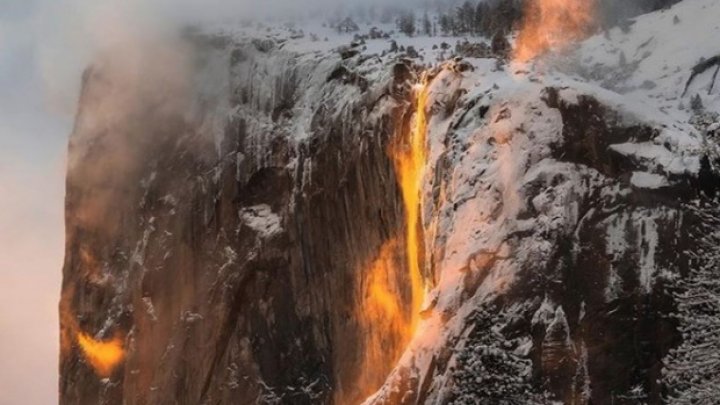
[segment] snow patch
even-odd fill
[[[633,172],[631,179],[631,184],[638,188],[652,189],[656,189],[664,187],[668,185],[667,179],[663,176],[656,174],[644,172]]]
[[[257,232],[261,238],[268,238],[283,231],[281,217],[273,212],[270,206],[263,204],[255,206],[244,208],[240,211],[240,218],[245,225]]]

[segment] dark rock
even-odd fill
[[[456,45],[455,49],[455,53],[460,56],[468,58],[485,58],[490,57],[494,54],[490,47],[486,44],[482,42],[477,43],[473,43],[466,41]]]
[[[357,85],[362,91],[367,90],[368,86],[368,81],[363,77],[357,73],[350,70],[344,66],[341,65],[333,71],[330,75],[327,80],[328,82],[332,81],[337,80],[345,84]]]
[[[341,59],[345,60],[353,57],[359,54],[361,52],[353,47],[343,47],[338,50],[339,54],[340,52]]]
[[[270,52],[275,47],[275,43],[273,40],[269,39],[253,39],[252,43],[258,51],[266,53]]]

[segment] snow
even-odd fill
[[[158,320],[152,300],[150,297],[143,297],[142,300],[146,312],[150,318],[154,322]]]
[[[628,249],[626,241],[626,234],[628,227],[629,216],[622,213],[609,219],[606,229],[606,253],[610,260],[610,269],[604,295],[607,302],[610,302],[620,297],[622,290],[622,280],[618,273],[618,264],[624,263],[624,256]]]
[[[272,211],[271,207],[265,204],[261,204],[241,209],[239,216],[245,226],[247,226],[258,233],[261,238],[268,238],[282,231],[282,220],[280,216]],[[233,261],[235,256],[234,252],[227,254]]]
[[[638,239],[638,244],[637,249],[640,254],[639,267],[639,278],[640,284],[648,294],[652,292],[652,288],[655,281],[653,277],[656,271],[655,255],[659,236],[655,219],[653,216],[640,219],[640,228],[642,233],[642,237]]]
[[[355,34],[364,35],[369,33],[372,28],[376,28],[381,32],[388,35],[388,38],[365,39],[361,46],[365,55],[378,55],[390,50],[391,41],[395,41],[398,47],[413,47],[420,53],[420,59],[430,63],[434,63],[446,60],[449,56],[449,52],[441,49],[443,42],[452,47],[459,41],[476,41],[483,40],[475,37],[471,38],[460,36],[429,36],[418,34],[412,37],[399,33],[394,23],[385,24],[379,23],[358,23],[359,31],[354,33],[341,33],[327,25],[325,21],[310,19],[287,25],[268,25],[261,23],[252,23],[241,26],[234,24],[221,25],[205,28],[210,33],[230,36],[237,42],[242,42],[250,38],[264,40],[269,40],[276,43],[281,50],[302,55],[309,55],[320,56],[332,53],[341,47],[348,46],[355,38]]]
[[[663,176],[651,173],[643,172],[634,172],[631,178],[631,184],[636,187],[640,188],[655,189],[664,187],[668,185],[667,179]]]
[[[546,296],[542,303],[538,309],[535,313],[532,319],[532,326],[541,325],[546,325],[550,324],[555,315],[555,304],[550,301]]]
[[[634,157],[638,162],[643,164],[646,168],[664,171],[669,174],[677,174],[696,173],[699,169],[699,156],[695,156],[679,155],[669,150],[664,146],[651,142],[646,142],[642,143],[627,143],[611,145],[611,149],[623,155]]]
[[[190,324],[195,323],[204,319],[204,318],[201,314],[192,312],[190,311],[185,311],[182,316],[183,321],[186,323]]]
[[[692,88],[683,98],[682,92],[694,65],[703,58],[708,58],[720,54],[720,44],[717,40],[720,35],[720,3],[715,0],[684,0],[669,9],[637,17],[627,34],[619,28],[612,28],[606,35],[600,34],[584,42],[578,51],[577,58],[597,71],[617,73],[621,69],[629,70],[627,77],[611,85],[617,89],[622,89],[621,93],[630,100],[641,99],[664,111],[670,118],[685,124],[688,119],[688,111],[679,109],[681,102],[688,106],[690,97],[697,92],[702,95],[705,106],[716,111],[720,110],[720,93],[703,94],[701,86],[709,86],[708,78],[697,78],[696,83],[699,87]],[[618,66],[621,53],[625,55],[627,67]],[[676,16],[679,22],[675,23]]]

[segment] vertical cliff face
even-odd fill
[[[87,71],[75,130],[71,139],[67,191],[67,245],[62,298],[61,402],[66,403],[260,403],[315,404],[520,403],[524,404],[661,403],[673,393],[667,382],[679,378],[695,350],[681,333],[694,327],[676,313],[693,305],[683,287],[699,288],[693,275],[710,273],[713,255],[703,256],[715,239],[696,230],[715,214],[696,204],[719,188],[706,145],[718,115],[704,114],[705,140],[686,110],[666,103],[684,98],[679,57],[676,73],[658,76],[658,90],[642,82],[656,64],[649,55],[620,67],[598,64],[596,72],[615,72],[620,81],[610,85],[576,66],[513,64],[501,59],[454,59],[432,68],[418,66],[434,54],[427,49],[413,59],[372,53],[360,45],[337,49],[315,42],[315,48],[298,40],[192,33],[185,42],[130,55],[113,54]],[[596,36],[575,53],[586,60],[611,46]],[[657,47],[670,41],[645,41],[639,34],[618,42]],[[662,15],[643,24],[653,27],[678,24]]]
[[[375,66],[376,61],[355,60],[343,63],[339,54],[316,57],[271,49],[268,43],[231,42],[225,38],[197,36],[182,60],[139,59],[139,77],[124,71],[115,58],[86,72],[76,128],[71,139],[67,202],[67,253],[64,271],[62,315],[61,399],[63,403],[209,403],[283,402],[287,403],[358,402],[381,384],[402,348],[396,337],[363,321],[362,310],[370,294],[367,278],[386,241],[403,242],[403,212],[388,146],[396,132],[409,126],[412,72],[406,64]],[[92,368],[91,356],[77,341],[83,332],[100,344],[117,336],[123,343],[124,359],[108,373]],[[403,304],[411,299],[406,272],[381,273],[391,285],[403,318],[411,316]],[[358,385],[365,352],[376,350],[375,373]],[[385,259],[391,268],[404,268],[404,254],[394,251]],[[373,84],[363,77],[363,69],[376,75]],[[163,65],[154,77],[150,63]],[[163,70],[175,65],[180,72]]]

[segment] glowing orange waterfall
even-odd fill
[[[357,403],[356,399],[362,399],[375,392],[382,384],[406,348],[413,336],[420,319],[420,311],[424,296],[424,278],[422,274],[421,257],[423,250],[421,211],[421,194],[422,182],[427,155],[426,148],[427,114],[428,86],[424,83],[415,87],[416,112],[410,130],[399,133],[388,151],[393,161],[405,208],[405,244],[399,243],[399,238],[387,240],[363,272],[366,278],[362,288],[363,298],[358,314],[364,331],[363,340],[363,355],[353,389],[358,398],[338,397],[338,403]],[[410,284],[410,308],[405,305],[408,289],[407,280]]]
[[[406,225],[406,253],[412,297],[411,304],[410,337],[418,325],[421,306],[424,298],[424,282],[421,265],[421,255],[423,251],[421,212],[422,201],[421,196],[423,176],[427,157],[426,146],[427,124],[426,110],[429,92],[425,77],[422,83],[416,87],[416,114],[411,130],[392,152],[397,176],[399,181],[405,209]]]

